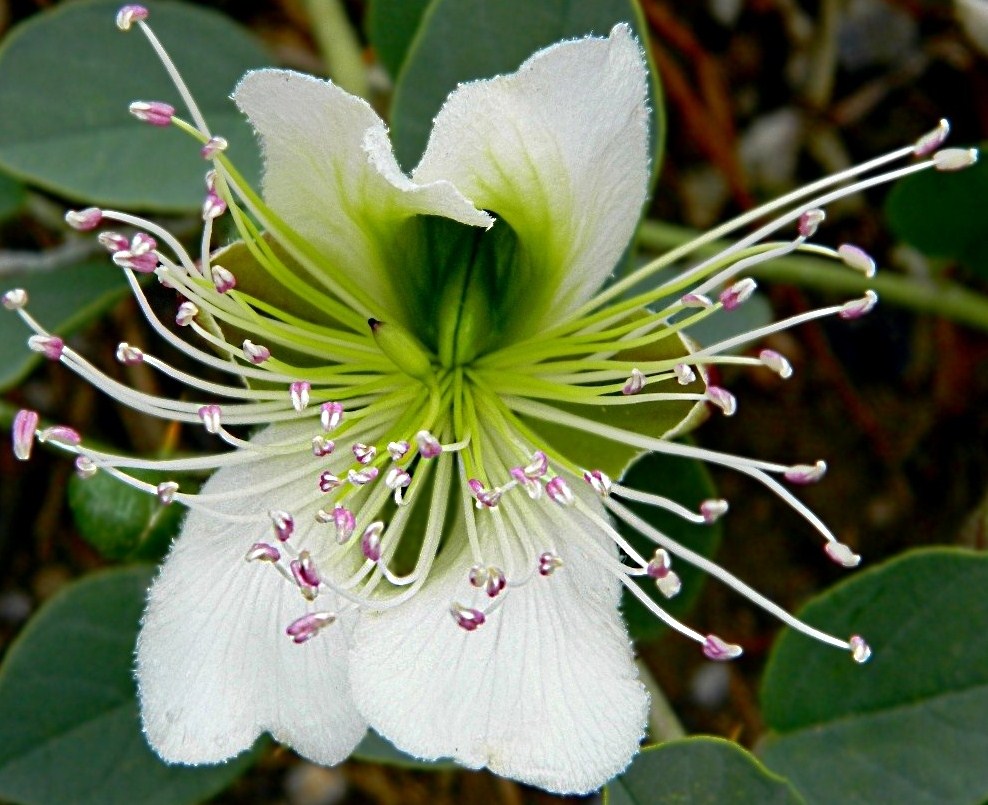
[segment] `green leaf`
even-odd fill
[[[188,115],[147,40],[137,28],[123,34],[113,23],[120,0],[64,3],[23,23],[8,36],[0,52],[0,163],[15,176],[83,203],[167,211],[196,210],[202,202],[205,164],[199,155],[199,144],[176,129],[152,127],[134,120],[126,109],[133,100],[158,100],[172,103],[184,118]],[[212,129],[230,140],[229,155],[250,180],[258,177],[260,163],[253,134],[228,97],[240,76],[248,69],[268,64],[269,58],[252,37],[226,17],[205,9],[163,0],[152,5],[150,23],[182,73]]]
[[[426,761],[415,758],[397,749],[388,741],[373,730],[368,730],[366,735],[351,754],[352,759],[373,763],[396,766],[405,768],[432,771],[455,769],[459,767],[453,761]]]
[[[140,730],[133,673],[133,650],[146,592],[153,571],[143,566],[100,573],[70,585],[43,607],[11,647],[0,672],[0,797],[26,805],[175,805],[199,803],[223,789],[256,759],[250,752],[224,765],[196,768],[164,765],[149,749]]]
[[[643,750],[625,773],[614,780],[604,790],[604,805],[725,805],[732,803],[756,803],[760,805],[797,805],[804,802],[788,782],[765,769],[755,758],[735,743],[720,738],[696,737],[666,743]]]
[[[988,230],[983,202],[988,195],[988,159],[983,158],[973,166],[958,172],[943,173],[929,170],[910,176],[896,183],[887,198],[885,211],[892,229],[896,236],[930,256],[943,257],[961,261],[982,277],[988,277]]]
[[[3,290],[11,288],[24,288],[29,294],[29,312],[50,331],[65,337],[96,318],[125,295],[128,286],[123,274],[106,261],[98,262],[94,261],[46,272],[12,275],[3,278]],[[43,357],[27,348],[26,342],[31,333],[17,315],[1,310],[4,315],[0,315],[0,391],[19,383]]]
[[[372,0],[367,15],[366,24],[368,36],[381,62],[393,79],[398,76],[422,19],[431,0]]]
[[[773,731],[759,752],[767,766],[789,778],[809,802],[825,804],[891,802],[907,805],[983,802],[988,796],[988,632],[984,622],[984,592],[988,587],[988,556],[955,549],[916,550],[846,581],[812,601],[801,615],[810,623],[842,636],[858,632],[868,639],[874,651],[872,659],[860,668],[843,652],[818,645],[793,632],[786,632],[774,647],[761,689],[764,718]]]
[[[591,33],[604,36],[619,22],[629,22],[640,40],[644,41],[646,28],[635,0],[600,0],[579,3],[563,0],[433,0],[425,12],[400,72],[392,110],[392,136],[398,161],[407,169],[415,165],[423,152],[435,117],[448,94],[461,82],[513,72],[534,52],[563,39],[581,37]],[[664,133],[664,123],[657,79],[653,68],[650,72],[652,164],[659,164]]]
[[[163,506],[156,497],[123,484],[106,473],[98,473],[90,479],[83,479],[74,474],[70,479],[68,489],[68,501],[80,534],[106,558],[120,560],[139,554],[141,558],[148,560],[160,559],[166,551],[171,538],[177,533],[184,511],[180,506]],[[140,472],[133,472],[143,480],[152,480]]]
[[[5,174],[0,171],[0,221],[5,221],[20,211],[26,200],[26,194],[24,186],[20,182]]]
[[[627,486],[667,497],[695,511],[702,501],[716,496],[716,489],[704,464],[699,461],[655,454],[651,454],[635,462],[622,481]],[[689,522],[676,515],[653,506],[631,502],[625,504],[650,524],[671,538],[707,557],[714,556],[723,534],[721,522],[700,525]],[[682,591],[672,599],[666,599],[650,579],[641,580],[640,587],[664,609],[675,617],[682,618],[696,603],[706,577],[703,572],[684,561],[678,561],[673,568],[682,580]],[[661,621],[626,589],[623,594],[623,610],[630,633],[635,641],[653,640],[666,629]],[[620,532],[645,558],[650,558],[657,546],[632,528],[615,518]]]

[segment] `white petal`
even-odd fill
[[[194,764],[218,762],[242,752],[264,731],[316,762],[333,765],[346,757],[363,735],[367,726],[353,705],[347,673],[348,624],[336,622],[300,646],[285,634],[286,625],[309,610],[332,609],[333,601],[323,594],[311,605],[269,563],[244,561],[248,548],[258,540],[278,545],[269,522],[255,527],[225,523],[212,516],[192,511],[151,589],[137,650],[137,672],[143,728],[150,744],[166,761]],[[218,493],[254,487],[298,465],[299,457],[274,459],[252,467],[235,467],[219,470],[204,486],[203,492]],[[284,508],[285,492],[256,495],[248,505],[238,502],[241,513]],[[292,541],[303,546],[314,523],[311,510],[294,511],[297,526]],[[284,439],[290,427],[266,430],[259,440]],[[305,479],[305,492],[312,488],[311,478]]]
[[[403,174],[394,157],[384,123],[366,102],[349,94],[332,83],[290,71],[262,70],[247,73],[232,95],[261,137],[265,166],[263,186],[265,201],[281,218],[322,253],[328,271],[343,271],[359,281],[381,305],[373,314],[401,314],[388,268],[394,264],[401,221],[415,215],[440,215],[471,225],[490,226],[491,218],[475,208],[446,180],[417,185]]]
[[[539,291],[544,309],[536,312],[540,323],[568,312],[587,299],[611,273],[633,234],[647,192],[648,152],[647,72],[641,49],[626,25],[617,25],[608,39],[590,38],[559,43],[536,53],[515,74],[464,84],[452,93],[439,113],[423,159],[412,175],[417,183],[449,179],[475,204],[504,218],[516,231],[537,275],[530,287]]]
[[[627,766],[642,740],[649,698],[638,680],[627,634],[619,612],[620,586],[612,574],[602,570],[573,543],[572,535],[583,526],[575,514],[566,514],[563,522],[544,522],[554,533],[571,535],[557,550],[566,564],[546,579],[537,575],[527,585],[505,591],[504,604],[471,634],[458,627],[448,612],[451,601],[480,608],[489,600],[468,584],[469,552],[465,550],[452,560],[443,558],[418,596],[392,611],[363,616],[354,635],[351,676],[357,706],[373,727],[403,750],[421,758],[452,757],[468,767],[487,766],[493,771],[551,791],[585,793],[598,788]]]

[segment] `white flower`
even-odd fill
[[[866,660],[868,647],[857,636],[845,641],[802,624],[716,565],[669,540],[621,502],[641,501],[703,524],[726,513],[726,501],[708,500],[696,511],[619,483],[628,462],[650,450],[734,467],[773,489],[819,530],[830,558],[849,567],[859,559],[772,476],[807,484],[823,475],[823,463],[788,466],[722,454],[670,441],[710,403],[730,416],[737,402],[727,390],[706,384],[704,366],[717,363],[750,364],[789,376],[790,363],[769,349],[752,358],[726,355],[725,350],[808,319],[831,315],[854,318],[874,305],[874,295],[799,316],[722,343],[689,349],[678,334],[684,326],[743,305],[755,283],[738,275],[754,264],[803,247],[824,218],[819,207],[859,186],[963,160],[963,153],[938,151],[946,130],[760,209],[605,287],[635,229],[648,183],[646,70],[640,47],[623,24],[607,37],[563,42],[536,53],[514,74],[462,85],[445,102],[420,165],[407,177],[394,160],[385,126],[368,105],[330,83],[280,69],[251,72],[233,95],[259,134],[265,161],[263,201],[240,178],[225,148],[188,98],[193,125],[156,103],[135,103],[136,116],[155,125],[175,125],[197,137],[209,161],[201,265],[163,228],[121,212],[93,209],[70,213],[69,224],[85,230],[113,221],[145,230],[132,237],[101,233],[156,332],[188,357],[244,383],[226,385],[190,374],[137,347],[121,343],[116,355],[125,364],[143,363],[188,386],[195,400],[153,397],[109,379],[30,317],[24,292],[8,292],[3,301],[31,326],[37,347],[127,405],[156,416],[200,426],[233,449],[201,457],[156,461],[104,453],[39,426],[29,411],[15,422],[15,452],[25,459],[37,434],[76,456],[80,474],[105,473],[191,511],[150,592],[136,657],[142,716],[148,742],[168,762],[219,763],[245,749],[264,731],[316,762],[333,765],[348,756],[369,726],[422,759],[448,757],[558,792],[591,792],[627,766],[644,735],[648,703],[618,606],[623,587],[716,660],[736,657],[741,648],[673,620],[638,583],[651,580],[667,598],[680,590],[672,556],[694,562],[798,629]],[[779,216],[717,255],[634,297],[623,296],[658,269],[757,217],[785,208]],[[133,272],[151,272],[184,297],[175,323],[206,343],[205,350],[179,337],[157,318]],[[187,493],[170,479],[153,486],[128,474],[130,469],[213,472],[199,494]],[[231,214],[243,241],[211,253],[212,221]],[[616,531],[611,518],[622,520],[656,543],[655,556],[642,556]],[[812,249],[856,269],[872,264],[859,249]],[[913,154],[925,158],[913,166],[857,181],[857,176]],[[142,8],[130,5],[121,19],[153,38]],[[786,225],[799,233],[790,242],[763,242]],[[240,430],[266,425],[248,441]]]

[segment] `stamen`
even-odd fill
[[[377,449],[375,446],[366,444],[359,442],[355,442],[352,446],[352,452],[356,460],[363,465],[368,465],[377,457]]]
[[[599,496],[604,497],[610,494],[612,483],[610,477],[605,473],[598,469],[584,471],[583,478]]]
[[[861,556],[856,554],[845,544],[833,541],[827,541],[824,546],[825,551],[830,559],[836,563],[846,568],[856,567],[861,563]]]
[[[571,489],[564,479],[560,476],[556,476],[546,483],[546,493],[551,500],[562,506],[570,506],[574,504],[575,500],[575,496]]]
[[[410,445],[408,441],[403,440],[399,441],[392,441],[387,446],[387,450],[393,461],[397,462],[402,460],[410,452]]]
[[[421,430],[416,434],[415,438],[418,448],[420,454],[423,459],[431,459],[439,456],[442,452],[442,447],[438,439],[432,435],[429,431]]]
[[[759,360],[767,367],[784,379],[791,377],[793,373],[793,369],[791,364],[786,358],[776,351],[768,349],[764,349],[759,352]]]
[[[216,291],[221,294],[225,294],[236,287],[236,279],[232,272],[220,265],[213,264],[210,268],[211,277]]]
[[[938,151],[932,155],[932,160],[936,169],[941,172],[950,172],[964,169],[976,163],[978,159],[978,150],[974,149],[949,148]]]
[[[194,303],[187,301],[180,304],[175,319],[176,324],[182,327],[189,326],[199,314],[199,309]]]
[[[96,237],[99,244],[112,254],[129,248],[129,243],[126,237],[116,232],[108,231],[103,231]]]
[[[633,368],[629,378],[622,389],[622,394],[627,395],[631,395],[639,393],[643,388],[645,384],[645,375],[637,368]]]
[[[532,480],[538,480],[544,477],[548,471],[548,458],[545,452],[537,449],[532,455],[530,463],[523,468],[523,472],[526,477]]]
[[[481,509],[485,508],[490,509],[497,507],[503,494],[502,490],[498,488],[486,489],[478,479],[470,479],[467,484],[472,494],[476,501],[476,508]]]
[[[858,635],[853,635],[848,641],[854,661],[860,664],[866,662],[871,656],[871,649],[862,637]]]
[[[710,385],[706,387],[705,396],[707,400],[719,408],[725,416],[732,416],[737,411],[737,399],[732,393],[720,387]]]
[[[207,432],[211,434],[217,434],[221,427],[222,422],[221,417],[221,411],[220,406],[213,404],[200,407],[198,411],[198,416],[202,421]]]
[[[804,238],[810,238],[815,235],[819,225],[825,220],[826,216],[824,210],[816,208],[804,211],[798,219],[797,227],[799,235]]]
[[[676,376],[679,384],[685,386],[690,384],[696,380],[696,374],[692,367],[684,363],[678,363],[674,368],[674,373]]]
[[[791,468],[784,472],[783,477],[792,484],[805,485],[815,483],[821,479],[825,474],[827,470],[827,464],[824,460],[819,460],[812,465],[801,464],[792,466]]]
[[[382,534],[384,530],[384,523],[381,521],[375,521],[366,527],[362,534],[360,543],[362,552],[366,559],[375,563],[380,560],[382,553]]]
[[[29,459],[31,454],[39,421],[39,415],[34,411],[22,408],[15,416],[12,426],[12,440],[14,456],[19,460],[25,461]]]
[[[130,4],[122,7],[118,12],[116,18],[116,25],[122,31],[129,31],[132,24],[147,19],[149,12],[144,6],[134,4]]]
[[[338,476],[327,470],[322,472],[319,476],[318,483],[318,487],[323,493],[327,493],[341,487],[343,483]]]
[[[335,442],[321,435],[317,435],[311,440],[313,456],[322,457],[331,455],[335,449]]]
[[[308,381],[295,381],[290,386],[290,400],[294,410],[300,413],[309,405],[311,385]]]
[[[259,561],[274,563],[280,561],[281,555],[277,548],[267,543],[259,542],[253,544],[244,557],[248,562]]]
[[[739,645],[727,643],[716,635],[711,634],[706,636],[703,646],[703,652],[705,656],[712,660],[719,661],[725,661],[734,659],[742,655],[743,650]]]
[[[322,629],[334,623],[338,617],[333,613],[325,611],[320,611],[301,616],[286,627],[286,634],[292,638],[294,643],[299,644],[304,643],[316,635]]]
[[[87,479],[93,477],[98,471],[97,465],[87,456],[83,455],[79,455],[74,462],[76,474],[83,479]]]
[[[271,356],[271,352],[267,347],[253,343],[248,339],[244,339],[242,346],[244,355],[253,365],[259,365],[268,360]]]
[[[729,508],[729,504],[727,500],[721,499],[709,499],[702,502],[699,507],[700,513],[705,523],[710,524],[715,522],[728,512]]]
[[[81,436],[75,429],[62,425],[55,425],[44,429],[37,434],[37,438],[39,442],[44,443],[49,442],[62,447],[74,447],[79,445],[82,440]]]
[[[683,307],[693,309],[706,309],[713,306],[712,300],[704,294],[694,293],[688,293],[680,298],[680,303]]]
[[[945,119],[941,119],[936,128],[926,133],[916,140],[913,150],[914,155],[920,157],[926,157],[937,151],[941,147],[948,137],[950,130],[949,122]]]
[[[344,409],[341,403],[337,402],[328,402],[321,405],[320,421],[324,430],[328,432],[334,430],[342,422]]]
[[[277,539],[282,542],[287,542],[295,532],[295,524],[293,516],[288,512],[280,510],[271,510],[268,514],[272,521]]]
[[[356,519],[354,514],[350,509],[338,505],[333,509],[332,518],[336,528],[336,540],[338,544],[345,544],[350,538],[354,532],[356,525]]]
[[[458,626],[468,632],[472,632],[485,623],[486,617],[482,611],[478,609],[466,607],[453,601],[450,608],[450,612]]]
[[[214,220],[222,216],[227,210],[227,202],[214,191],[207,192],[207,194],[202,206],[202,216],[203,220]]]
[[[57,361],[61,358],[64,348],[64,341],[60,338],[56,336],[44,335],[33,335],[28,338],[28,345],[31,350],[41,354],[51,361]]]
[[[303,551],[298,557],[290,562],[289,569],[303,596],[311,601],[317,597],[321,580],[308,551]]]
[[[538,571],[541,576],[547,577],[552,575],[556,570],[564,565],[563,560],[555,552],[549,551],[545,551],[540,554],[538,558]]]
[[[118,346],[116,352],[116,359],[121,363],[125,365],[137,365],[143,362],[144,358],[143,352],[138,348],[128,344],[127,342],[121,342]]]
[[[542,499],[543,488],[539,480],[528,477],[525,472],[525,469],[521,467],[515,467],[510,470],[510,474],[516,483],[524,489],[531,500],[536,500]]]
[[[28,302],[28,293],[23,289],[18,288],[10,290],[4,293],[2,297],[2,303],[4,308],[11,311],[19,310],[26,306]]]
[[[220,136],[213,136],[200,148],[200,154],[203,159],[211,159],[218,154],[227,150],[229,144],[227,140]]]
[[[102,210],[96,207],[90,207],[80,210],[71,210],[65,213],[64,219],[69,226],[79,231],[90,231],[99,226],[103,218]]]
[[[723,306],[724,310],[729,311],[735,310],[752,296],[757,287],[756,281],[751,278],[745,278],[735,283],[720,294],[719,300]]]
[[[657,589],[667,598],[672,598],[680,592],[682,584],[678,574],[671,570],[671,558],[668,552],[662,548],[658,548],[653,557],[646,567],[646,574],[655,581]]]
[[[141,101],[135,101],[130,104],[129,113],[139,120],[154,126],[165,127],[171,125],[175,112],[174,107],[167,103],[156,101],[149,102]]]
[[[349,469],[347,474],[349,483],[356,487],[367,485],[376,479],[379,473],[378,468],[372,466],[362,470]]]
[[[175,495],[179,489],[179,483],[172,481],[166,481],[159,484],[156,489],[156,493],[159,500],[162,505],[169,505],[174,501]]]
[[[849,267],[861,273],[865,276],[870,278],[874,276],[876,272],[876,265],[873,258],[860,248],[851,244],[843,244],[838,247],[837,252],[845,264]]]
[[[851,320],[859,318],[871,311],[878,302],[878,296],[873,290],[867,290],[863,298],[850,301],[842,305],[838,314],[842,319]]]

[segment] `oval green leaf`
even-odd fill
[[[0,164],[18,178],[83,203],[164,211],[196,210],[202,202],[205,168],[197,143],[176,129],[154,127],[137,122],[127,111],[130,101],[157,100],[172,103],[183,117],[187,115],[162,66],[139,29],[123,33],[113,24],[120,0],[64,3],[23,23],[9,35],[0,51]],[[258,176],[260,163],[253,134],[228,97],[240,76],[248,69],[268,64],[270,59],[251,36],[225,16],[195,6],[163,1],[153,4],[149,21],[187,82],[212,129],[230,140],[229,155],[250,180]]]
[[[865,666],[856,666],[845,653],[812,643],[798,634],[786,632],[774,647],[764,679],[762,694],[764,718],[773,731],[759,752],[767,766],[791,779],[809,803],[895,802],[901,805],[972,803],[988,799],[988,632],[985,628],[983,598],[988,585],[988,556],[954,549],[920,549],[848,580],[811,602],[802,614],[805,620],[840,635],[863,634],[875,653]]]
[[[164,765],[149,749],[140,730],[133,673],[133,652],[145,595],[153,573],[151,568],[134,567],[100,573],[70,585],[42,608],[9,650],[0,674],[0,798],[28,805],[193,805],[222,790],[257,758],[249,752],[224,765],[196,768]]]
[[[641,41],[646,41],[644,23],[635,0],[597,0],[579,3],[562,0],[433,0],[425,11],[400,71],[391,115],[392,133],[396,156],[403,167],[409,169],[417,163],[424,150],[434,118],[449,93],[461,82],[513,72],[536,51],[561,40],[585,36],[591,33],[605,37],[614,25],[621,22],[629,22]],[[652,165],[660,163],[664,124],[656,75],[653,68],[650,74]]]
[[[765,769],[757,759],[733,742],[714,737],[694,737],[647,748],[635,759],[629,769],[605,788],[603,805],[725,805],[729,803],[756,803],[760,805],[798,805],[804,801],[788,782]]]
[[[64,338],[96,318],[126,294],[128,286],[122,272],[112,267],[108,260],[103,262],[90,262],[49,271],[17,274],[4,277],[0,292],[13,288],[23,288],[28,292],[30,313],[50,331]],[[0,311],[5,315],[0,315],[0,390],[8,389],[19,382],[44,358],[27,348],[27,339],[32,334],[19,317],[6,311]]]

